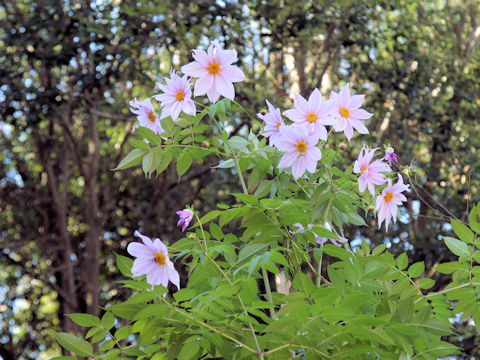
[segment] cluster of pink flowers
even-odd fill
[[[277,168],[290,168],[295,179],[301,178],[307,170],[313,174],[322,155],[318,144],[320,140],[326,141],[328,136],[327,126],[331,126],[330,131],[342,132],[350,142],[355,130],[362,135],[370,133],[363,122],[373,115],[361,108],[365,95],[350,95],[348,83],[337,92],[331,91],[329,99],[323,100],[319,90],[315,88],[307,100],[299,94],[294,95],[294,108],[282,112],[292,123],[286,125],[279,108],[275,108],[267,99],[268,112],[257,115],[266,123],[262,134],[269,139],[269,145],[277,148],[284,153]],[[130,109],[137,117],[140,126],[148,128],[160,136],[164,131],[159,120],[169,117],[175,122],[182,113],[193,116],[196,114],[196,107],[192,98],[191,79],[196,78],[192,96],[206,95],[211,102],[216,102],[222,96],[233,101],[235,94],[233,83],[245,80],[245,76],[241,69],[231,64],[237,61],[237,52],[233,50],[223,50],[219,43],[213,41],[206,51],[193,49],[193,61],[181,68],[184,75],[180,77],[175,70],[171,70],[169,78],[163,78],[164,82],[155,84],[163,93],[151,96],[160,103],[161,110],[160,117],[155,111],[150,97],[141,101],[135,99],[130,102]],[[408,189],[401,176],[395,185],[385,174],[391,172],[391,161],[397,162],[397,156],[390,147],[382,159],[373,160],[377,148],[371,150],[364,144],[354,165],[354,173],[359,174],[358,183],[360,193],[367,189],[374,198],[377,186],[387,185],[376,198],[376,207],[378,211],[379,229],[384,221],[387,231],[390,220],[396,221],[397,208],[407,199],[402,193]],[[180,278],[168,256],[168,249],[160,239],[153,240],[136,231],[134,235],[141,238],[143,243],[135,242],[129,244],[127,250],[135,259],[132,269],[132,273],[134,277],[146,275],[147,282],[153,286],[160,285],[167,287],[169,281],[180,289]],[[177,212],[179,219],[177,226],[182,226],[181,232],[185,232],[193,218],[193,211],[188,208]],[[313,232],[317,244],[322,246],[327,240],[338,246],[349,240],[342,237],[337,239],[323,238]],[[294,234],[312,231],[314,224],[307,224],[307,231],[300,223],[296,223]]]
[[[223,50],[218,42],[212,42],[206,52],[202,50],[193,50],[193,57],[195,61],[183,66],[181,70],[184,74],[181,78],[174,70],[170,70],[170,78],[164,77],[164,83],[155,84],[163,93],[154,95],[154,99],[160,102],[161,110],[160,117],[155,113],[150,98],[140,101],[134,100],[130,102],[130,109],[137,117],[140,126],[147,127],[159,135],[164,132],[159,120],[170,116],[175,122],[182,112],[193,117],[196,113],[196,107],[192,97],[190,77],[197,78],[194,87],[193,96],[207,95],[211,102],[216,102],[221,95],[233,101],[235,94],[233,83],[245,80],[245,75],[238,67],[231,64],[237,61],[237,52],[233,50]]]
[[[317,145],[319,140],[327,140],[328,134],[326,126],[332,126],[335,131],[344,133],[348,140],[352,139],[354,129],[363,134],[369,133],[362,121],[374,115],[360,108],[364,99],[364,95],[356,95],[350,96],[348,83],[337,93],[332,91],[329,99],[323,101],[319,90],[315,88],[308,99],[296,93],[294,97],[294,108],[284,111],[283,114],[293,123],[286,125],[279,110],[267,101],[268,111],[265,115],[258,114],[265,121],[265,127],[263,135],[269,138],[269,144],[285,152],[278,166],[280,168],[292,168],[292,172],[295,179],[300,177],[307,171],[314,173],[317,163],[321,158],[321,152]]]
[[[321,150],[317,145],[320,140],[327,140],[328,134],[326,126],[332,126],[333,130],[344,133],[349,142],[353,136],[354,129],[361,134],[369,133],[362,120],[368,119],[373,115],[361,108],[365,95],[350,95],[348,83],[337,93],[332,91],[329,99],[323,101],[319,89],[314,89],[308,100],[297,93],[294,97],[294,108],[282,112],[293,123],[285,124],[280,109],[275,107],[267,100],[268,112],[258,115],[265,123],[263,135],[269,139],[270,146],[274,146],[284,153],[277,168],[291,168],[295,180],[304,175],[307,170],[314,174],[318,162],[321,158]],[[392,171],[390,167],[392,161],[398,162],[397,157],[392,148],[388,149],[383,159],[373,160],[374,155],[377,148],[371,150],[364,144],[357,159],[354,164],[354,173],[359,174],[358,183],[360,192],[364,192],[367,187],[370,193],[374,198],[376,193],[375,186],[382,186],[388,181],[385,174]],[[389,195],[390,191],[385,192],[377,198],[377,209],[379,213],[379,226],[385,219],[387,228],[391,218],[396,221],[397,206],[402,203],[404,196],[395,192],[399,189],[405,190],[409,188],[405,185],[399,186],[394,189],[395,196]],[[382,161],[387,160],[388,164]]]

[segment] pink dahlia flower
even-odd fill
[[[329,241],[336,246],[342,246],[334,239],[321,237],[314,232],[312,232],[314,235],[316,242],[319,246],[323,246],[326,241]],[[295,231],[289,231],[293,234],[301,233],[304,234],[305,230],[302,224],[300,223],[295,223],[294,226],[299,228]],[[348,239],[347,239],[343,237],[339,237],[339,242],[342,243],[348,242]],[[310,232],[315,225],[313,224],[308,224],[306,229]]]
[[[181,78],[177,75],[175,71],[171,70],[169,79],[165,77],[165,84],[157,83],[157,87],[164,92],[163,94],[155,95],[154,98],[161,103],[162,110],[161,119],[171,116],[174,121],[178,118],[181,111],[189,115],[195,116],[196,112],[196,108],[192,98],[191,100],[192,93],[190,89],[191,84],[190,83],[187,75],[185,75]]]
[[[183,209],[185,210],[177,211],[176,213],[180,218],[177,224],[177,226],[179,226],[183,225],[182,230],[182,232],[186,232],[185,231],[189,225],[193,217],[193,213],[192,211],[188,209]]]
[[[350,96],[349,91],[349,85],[348,83],[339,91],[341,93],[331,92],[330,99],[335,102],[334,108],[332,115],[336,118],[337,122],[334,126],[334,129],[338,132],[343,131],[349,142],[353,135],[353,129],[355,129],[362,134],[368,134],[369,132],[361,120],[369,119],[373,114],[370,113],[360,108],[363,102],[365,95],[356,95]]]
[[[212,42],[207,51],[199,50],[193,50],[193,58],[196,60],[184,66],[180,69],[184,74],[198,78],[194,87],[194,96],[207,94],[209,100],[213,103],[217,101],[221,95],[233,101],[235,95],[235,91],[232,83],[235,82],[245,81],[245,74],[237,67],[231,64],[237,60],[237,52],[234,50],[223,50],[218,42]]]
[[[394,162],[398,162],[397,155],[394,151],[394,149],[392,148],[388,148],[385,154],[384,158],[381,159],[384,160],[388,161],[389,165],[391,166],[392,159]]]
[[[128,253],[136,258],[134,262],[131,270],[134,277],[142,276],[146,274],[147,282],[153,286],[157,285],[161,285],[167,288],[169,280],[180,290],[180,280],[178,272],[175,269],[173,263],[169,260],[167,247],[157,238],[153,242],[149,237],[142,235],[139,231],[135,231],[134,235],[141,238],[143,243],[135,242],[130,243],[127,248]]]
[[[294,109],[285,110],[283,114],[296,124],[307,125],[309,130],[319,135],[319,139],[326,140],[327,138],[327,131],[325,125],[333,125],[337,123],[331,116],[335,103],[329,100],[322,102],[322,97],[319,90],[316,87],[309,97],[308,101],[299,94],[295,94],[294,103]]]
[[[280,109],[274,107],[267,99],[266,101],[269,112],[261,116],[262,120],[264,120],[265,124],[263,135],[269,138],[269,143],[272,147],[275,143],[279,138],[280,136],[280,126],[284,125],[284,121],[281,115]]]
[[[385,220],[385,226],[387,232],[388,230],[388,226],[391,219],[393,218],[394,223],[396,223],[396,218],[398,206],[407,200],[405,196],[401,192],[409,190],[409,185],[404,185],[402,176],[398,174],[399,179],[397,183],[393,185],[391,180],[387,178],[388,185],[376,199],[376,210],[378,210],[378,228],[380,228],[383,221]]]
[[[160,118],[155,112],[152,103],[149,97],[142,101],[138,101],[136,98],[130,102],[130,111],[137,115],[137,119],[139,122],[139,126],[145,127],[150,129],[158,135],[163,133],[164,131],[160,123]]]
[[[278,164],[278,168],[287,168],[292,167],[292,172],[295,179],[301,177],[305,172],[307,170],[314,174],[317,163],[321,158],[321,152],[317,145],[319,138],[319,133],[309,134],[308,128],[303,126],[293,127],[284,125],[279,127],[281,136],[275,142],[276,147],[280,150],[286,152]]]
[[[375,196],[375,185],[383,185],[386,181],[385,175],[381,172],[391,172],[391,168],[387,164],[380,160],[371,161],[377,148],[368,151],[368,147],[364,145],[361,150],[358,159],[354,164],[353,172],[357,174],[360,173],[360,177],[358,178],[359,190],[360,192],[364,192],[367,186],[372,196]]]

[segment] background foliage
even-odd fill
[[[239,64],[249,80],[236,86],[237,100],[252,114],[248,121],[239,116],[231,122],[230,135],[245,134],[259,129],[254,114],[264,107],[264,97],[284,108],[293,102],[283,94],[297,92],[305,96],[317,85],[325,95],[332,87],[350,81],[356,93],[367,93],[365,109],[376,113],[368,125],[371,134],[361,139],[382,146],[387,138],[398,152],[401,166],[407,166],[411,188],[407,210],[389,233],[376,230],[376,220],[368,213],[365,217],[368,226],[347,230],[347,237],[358,246],[366,238],[372,247],[384,243],[395,255],[407,250],[413,262],[424,261],[427,276],[436,280],[435,290],[441,290],[443,280],[434,265],[456,259],[443,245],[442,236],[454,236],[448,221],[450,217],[466,222],[472,204],[479,201],[478,112],[480,101],[479,75],[480,5],[474,1],[369,1],[365,2],[291,1],[264,1],[248,2],[196,1],[188,4],[172,1],[129,2],[9,1],[0,4],[0,107],[2,135],[0,139],[0,320],[2,324],[0,355],[5,359],[46,358],[61,351],[54,343],[53,328],[77,332],[78,326],[63,314],[85,312],[99,316],[99,305],[126,298],[130,291],[113,282],[122,278],[115,267],[115,252],[123,255],[134,230],[141,227],[145,233],[154,234],[171,243],[182,237],[176,226],[175,211],[190,203],[206,212],[220,203],[235,203],[230,193],[241,192],[230,170],[211,169],[215,163],[207,156],[178,181],[175,163],[159,176],[145,180],[142,171],[109,171],[130,150],[131,128],[135,120],[128,110],[129,99],[150,95],[156,81],[191,58],[188,51],[215,38],[239,52]],[[478,355],[477,339],[468,326],[459,328],[459,344],[472,356]],[[345,164],[350,164],[357,156],[361,144],[358,140],[342,152]],[[219,134],[212,128],[205,143],[214,143]]]

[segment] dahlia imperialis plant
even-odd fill
[[[101,318],[86,314],[68,314],[75,323],[89,328],[84,338],[57,332],[57,340],[65,348],[78,355],[104,359],[253,359],[433,359],[462,352],[441,338],[452,333],[451,319],[457,315],[480,322],[479,287],[480,206],[472,208],[469,226],[453,219],[452,226],[458,238],[443,237],[446,246],[459,257],[457,261],[437,265],[435,271],[452,275],[452,280],[442,291],[430,292],[436,282],[424,273],[424,262],[410,264],[405,252],[396,258],[382,245],[371,249],[368,240],[352,248],[349,243],[361,237],[354,231],[347,240],[344,235],[345,226],[367,226],[365,219],[374,216],[368,209],[376,208],[377,225],[395,226],[398,211],[407,221],[409,216],[402,207],[408,187],[400,174],[390,168],[398,159],[392,148],[384,155],[364,144],[361,134],[369,133],[367,119],[373,115],[364,109],[364,95],[351,95],[348,83],[324,100],[317,88],[307,98],[295,93],[293,108],[282,111],[266,99],[267,111],[259,109],[259,121],[251,117],[235,100],[233,83],[245,80],[244,72],[235,65],[237,54],[235,50],[225,50],[215,41],[205,50],[193,50],[194,61],[183,66],[181,78],[174,70],[158,87],[162,92],[142,101],[133,100],[130,105],[139,122],[132,145],[134,149],[118,164],[117,171],[140,165],[147,177],[161,173],[174,161],[179,179],[195,161],[201,164],[207,156],[218,156],[217,170],[235,174],[243,191],[231,194],[234,205],[218,204],[218,208],[206,213],[188,206],[177,210],[178,224],[187,235],[171,244],[149,238],[162,235],[135,233],[143,242],[132,239],[126,250],[133,258],[116,255],[118,266],[125,278],[121,283],[132,290],[132,295],[126,302],[107,305]],[[342,154],[326,144],[333,138],[340,143],[345,138],[361,147],[358,159],[344,169],[335,165]],[[229,122],[237,122],[240,117],[251,120],[253,130],[260,124],[263,129],[239,136],[229,136]],[[187,273],[180,283],[178,272]]]

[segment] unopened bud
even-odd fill
[[[329,148],[330,147],[329,144],[325,144],[324,147],[325,148]]]
[[[266,115],[267,114],[266,110],[262,110],[260,113],[262,114],[260,115]]]
[[[343,151],[345,151],[347,149],[347,145],[345,143],[341,143],[339,146],[339,149]]]
[[[190,233],[188,236],[188,239],[191,240],[195,240],[196,239],[196,235],[194,233]]]
[[[205,140],[205,141],[202,142],[202,146],[206,148],[209,148],[210,144],[209,142]]]
[[[368,208],[368,212],[373,212],[374,211],[374,207],[373,206],[369,206]]]

